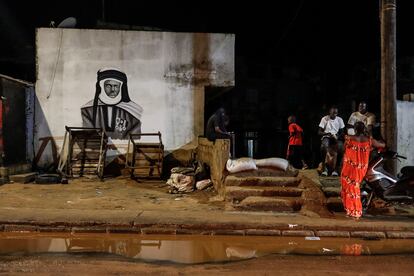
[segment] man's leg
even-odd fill
[[[341,172],[342,166],[344,147],[343,141],[338,140],[337,143],[337,161],[336,170],[338,173]]]
[[[327,176],[328,173],[326,163],[327,154],[329,149],[329,138],[326,137],[322,139],[321,144],[320,150],[321,152],[322,161],[323,165],[322,174],[323,176]]]

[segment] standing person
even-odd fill
[[[288,117],[288,123],[289,139],[287,153],[287,158],[294,168],[298,168],[307,169],[308,167],[304,160],[303,155],[303,130],[296,122],[296,117],[292,115]]]
[[[341,173],[341,196],[344,208],[347,216],[358,219],[362,216],[362,205],[360,197],[360,185],[367,171],[371,147],[385,147],[385,143],[378,141],[365,134],[365,126],[363,122],[356,122],[354,125],[355,135],[345,136],[345,152],[343,162],[343,167]]]
[[[334,106],[329,109],[329,114],[323,117],[320,122],[319,127],[318,134],[322,136],[321,141],[321,153],[323,165],[324,170],[321,175],[326,177],[331,171],[333,176],[338,176],[337,169],[339,166],[338,155],[342,153],[343,148],[343,144],[340,139],[343,133],[345,125],[341,117],[337,116],[338,114],[338,108]]]
[[[347,124],[348,132],[349,135],[353,135],[355,134],[354,127],[355,123],[358,122],[363,122],[366,128],[366,131],[369,136],[372,136],[372,131],[375,124],[376,119],[374,114],[367,111],[367,105],[365,102],[361,101],[358,106],[358,111],[352,113],[349,119]]]
[[[217,139],[230,139],[231,136],[229,132],[227,132],[226,127],[228,125],[229,121],[229,117],[227,116],[224,108],[219,108],[209,119],[207,123],[206,130],[206,136],[210,141],[214,141]]]

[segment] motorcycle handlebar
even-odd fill
[[[403,156],[397,154],[396,157],[396,158],[407,159],[407,157]]]

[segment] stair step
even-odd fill
[[[257,177],[253,176],[245,177],[239,177],[230,175],[225,178],[225,186],[256,186],[279,187],[297,187],[302,179],[298,177]]]
[[[242,177],[247,177],[251,176],[258,177],[272,176],[279,177],[295,177],[298,175],[299,171],[295,169],[291,168],[289,168],[285,171],[273,168],[265,167],[258,167],[258,169],[256,170],[248,171],[244,171],[230,174],[233,176]]]
[[[246,198],[251,196],[274,197],[300,197],[304,189],[293,187],[251,187],[241,186],[243,187],[235,186],[229,186],[225,188],[226,192],[226,199],[230,201],[240,201]]]
[[[322,188],[322,189],[326,197],[339,197],[341,192],[341,187],[326,187]]]
[[[327,206],[330,211],[339,212],[343,212],[344,210],[342,201],[340,197],[332,197],[327,199]]]
[[[279,197],[275,198],[271,197],[249,196],[243,200],[238,204],[232,204],[233,208],[240,210],[251,211],[267,211],[288,212],[292,212],[299,211],[301,207],[301,199],[299,198],[289,197],[291,198]]]

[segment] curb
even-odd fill
[[[297,237],[314,236],[318,237],[347,238],[378,239],[414,239],[414,231],[394,231],[396,230],[389,231],[385,230],[381,231],[375,230],[376,231],[346,230],[326,230],[308,227],[296,230],[292,230],[285,226],[281,226],[280,229],[258,228],[251,227],[243,228],[238,225],[219,224],[211,225],[201,225],[149,224],[139,224],[135,223],[129,226],[123,225],[113,225],[105,223],[97,224],[80,223],[76,225],[69,225],[53,223],[49,225],[28,223],[3,223],[0,226],[0,232],[17,233],[94,233],[117,234],[132,234],[155,235],[220,235],[255,236],[276,236]]]

